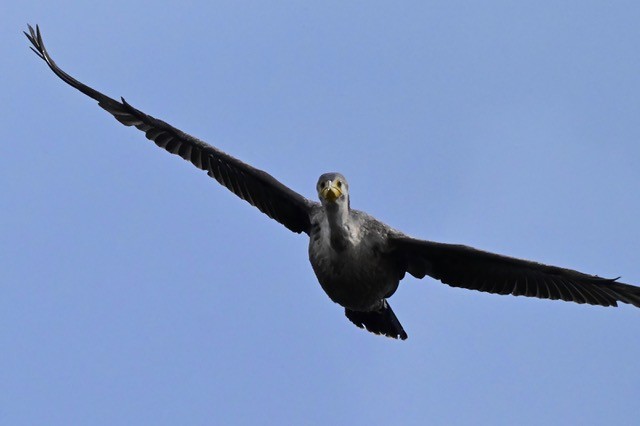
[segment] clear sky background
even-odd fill
[[[25,23],[40,24],[49,50],[62,69],[113,97],[124,96],[131,104],[266,171],[305,196],[314,198],[316,178],[325,171],[342,171],[350,181],[353,205],[416,237],[465,244],[640,284],[640,4],[632,1],[261,2],[116,2],[4,1],[0,7],[0,50],[2,57],[0,120],[0,423],[8,425],[221,424],[631,424],[637,422],[640,393],[640,310],[626,305],[616,309],[486,294],[451,288],[430,279],[405,279],[390,302],[410,337],[405,343],[376,336],[354,327],[320,289],[307,260],[307,238],[290,232],[238,198],[186,162],[157,148],[137,130],[120,125],[91,100],[62,83],[28,48]]]

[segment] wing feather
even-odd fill
[[[422,278],[426,274],[450,286],[477,290],[490,293],[520,295],[545,299],[560,300],[604,306],[617,306],[617,301],[640,307],[640,287],[617,282],[617,279],[609,279],[583,273],[573,270],[487,252],[467,246],[420,240],[399,234],[389,236],[390,247],[398,257],[401,265],[406,265],[406,271],[418,278]]]
[[[34,29],[29,25],[29,32],[25,34],[34,47],[30,48],[43,60],[58,77],[71,86],[97,101],[99,106],[106,110],[121,123],[127,126],[134,126],[144,132],[146,137],[160,147],[183,158],[204,171],[240,198],[248,202],[270,217],[297,233],[310,233],[310,212],[315,204],[284,185],[265,172],[255,168],[194,137],[189,135],[161,120],[155,118],[133,107],[122,98],[118,101],[107,96],[75,79],[58,67],[45,48],[39,28]]]

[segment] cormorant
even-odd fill
[[[617,301],[640,307],[640,288],[608,279],[582,273],[577,271],[482,251],[471,247],[416,239],[390,227],[365,213],[351,208],[349,200],[350,189],[346,178],[337,172],[320,175],[316,187],[320,203],[312,201],[293,191],[265,172],[255,168],[184,132],[129,105],[124,99],[117,101],[76,80],[58,67],[45,49],[39,28],[29,27],[29,33],[24,32],[33,45],[32,50],[45,61],[53,72],[69,85],[97,101],[99,105],[126,126],[135,126],[158,146],[190,162],[238,196],[295,233],[306,233],[309,237],[309,259],[319,282],[330,299],[344,307],[347,318],[360,328],[394,338],[406,339],[407,335],[387,301],[394,293],[406,272],[419,279],[428,275],[448,285],[504,295],[508,294],[617,307]]]

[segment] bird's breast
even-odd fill
[[[363,234],[350,234],[346,245],[340,250],[336,250],[331,243],[331,236],[327,226],[317,225],[312,228],[309,247],[309,258],[314,271],[323,289],[334,302],[354,310],[367,310],[376,309],[383,298],[390,296],[398,286],[399,277],[394,264],[380,251],[379,242],[374,236]]]

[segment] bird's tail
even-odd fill
[[[357,326],[365,329],[373,333],[383,335],[392,338],[404,340],[408,337],[402,326],[386,300],[383,300],[383,307],[375,311],[365,312],[345,309],[345,314],[347,318]]]

